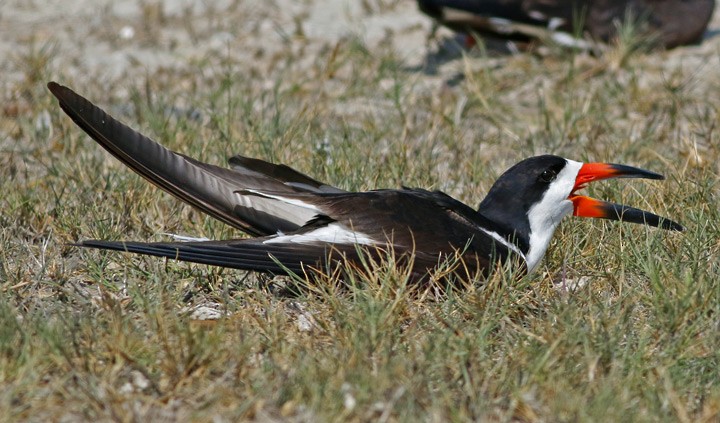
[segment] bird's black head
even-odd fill
[[[568,199],[573,187],[577,173],[581,165],[558,156],[548,155],[543,155],[526,159],[514,165],[498,178],[479,207],[479,212],[485,217],[497,225],[494,229],[501,235],[509,238],[513,238],[522,251],[527,252],[531,230],[529,216],[530,210],[539,204],[551,186],[555,185],[558,192],[552,199],[557,210],[558,220],[572,211],[572,204]],[[578,164],[568,166],[571,162]],[[564,172],[568,167],[572,168]]]
[[[539,263],[557,226],[563,217],[571,213],[577,216],[606,218],[650,225],[672,230],[683,230],[681,225],[645,211],[622,205],[605,202],[574,194],[578,190],[584,188],[587,183],[598,180],[612,178],[636,178],[663,179],[662,175],[625,165],[598,163],[583,163],[551,155],[544,155],[525,159],[507,170],[495,183],[479,207],[479,213],[492,222],[494,227],[489,228],[517,245],[526,256],[526,261],[530,270]]]

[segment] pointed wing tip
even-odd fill
[[[660,227],[663,229],[681,232],[683,232],[687,229],[684,226],[678,223],[668,219],[663,219],[662,221],[661,219]]]
[[[67,88],[63,86],[54,81],[49,81],[46,86],[50,91],[50,92],[57,97],[60,95],[62,90]]]
[[[74,98],[79,97],[79,95],[69,88],[54,81],[49,81],[46,86],[51,93],[59,102],[61,107],[68,113],[66,108],[67,106],[67,102]]]
[[[117,242],[110,241],[106,241],[95,239],[88,239],[84,240],[75,242],[67,243],[67,246],[77,247],[90,248],[96,248],[100,245],[110,244]]]

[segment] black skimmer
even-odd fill
[[[118,121],[69,88],[50,81],[48,87],[68,116],[84,131],[115,157],[152,183],[183,201],[226,223],[256,237],[221,241],[167,242],[131,242],[96,240],[81,241],[79,246],[137,253],[212,265],[278,274],[302,274],[313,268],[326,270],[329,264],[358,262],[360,254],[382,254],[390,251],[412,265],[413,277],[424,278],[447,259],[461,256],[465,272],[487,274],[494,265],[515,256],[528,273],[538,266],[561,219],[569,214],[639,223],[676,231],[684,230],[679,224],[646,211],[592,199],[575,193],[590,182],[610,178],[635,178],[664,179],[660,174],[624,165],[595,163],[586,164],[552,155],[537,156],[521,161],[505,172],[494,184],[477,210],[441,192],[418,189],[388,189],[363,192],[349,192],[317,181],[286,166],[240,156],[231,157],[229,169],[207,164],[169,150]]]
[[[508,0],[417,0],[420,10],[433,18],[439,23],[459,32],[473,32],[511,39],[550,38],[559,43],[578,46],[584,43],[573,41],[569,34],[589,34],[593,39],[606,42],[617,35],[618,23],[628,23],[629,18],[645,25],[646,32],[654,36],[656,41],[667,48],[698,42],[702,37],[714,10],[715,0]]]

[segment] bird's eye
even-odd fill
[[[539,178],[541,182],[549,183],[553,182],[556,178],[558,174],[553,170],[550,169],[546,170],[541,174]]]

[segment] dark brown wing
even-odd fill
[[[314,202],[329,220],[344,228],[352,230],[359,240],[372,239],[375,245],[389,244],[393,246],[394,251],[421,253],[430,258],[427,262],[436,265],[438,261],[459,253],[476,261],[481,268],[489,268],[495,260],[504,260],[513,253],[510,241],[505,239],[503,234],[494,233],[493,224],[468,206],[440,192],[431,192],[419,189],[405,189],[401,190],[381,190],[358,193],[336,194],[323,195]]]
[[[230,158],[229,163],[232,169],[239,173],[252,172],[249,176],[254,176],[261,175],[266,178],[269,177],[281,182],[286,185],[292,187],[308,192],[325,193],[342,193],[347,191],[323,183],[309,177],[293,169],[286,165],[270,163],[262,160],[237,155]]]
[[[204,163],[172,151],[118,121],[84,98],[66,87],[50,81],[48,88],[59,101],[61,107],[76,124],[116,158],[149,181],[169,193],[215,218],[253,235],[266,235],[282,231],[296,230],[314,217],[315,211],[292,204],[284,204],[270,198],[242,194],[248,190],[270,190],[283,193],[307,192],[342,192],[338,189],[322,184],[285,166],[274,165],[257,160],[238,157],[232,159],[233,170]]]
[[[209,265],[277,274],[287,274],[287,270],[302,275],[304,270],[313,267],[323,269],[327,263],[332,250],[329,245],[264,244],[265,237],[244,239],[217,241],[187,242],[159,242],[155,243],[89,240],[76,245],[84,247],[128,252],[161,257]],[[345,254],[351,254],[354,258],[355,250],[343,251],[336,250],[335,254],[338,258]]]
[[[340,261],[358,264],[358,250],[375,258],[392,253],[399,263],[412,263],[414,279],[421,279],[440,264],[455,258],[463,258],[462,275],[486,273],[497,260],[503,261],[513,254],[507,243],[499,241],[481,226],[489,224],[472,209],[442,193],[419,190],[381,190],[361,193],[329,194],[318,197],[307,194],[297,194],[282,201],[302,201],[311,198],[323,213],[297,231],[250,239],[219,241],[150,243],[85,240],[80,246],[131,252],[238,269],[284,274],[287,270],[299,274],[311,267],[323,269],[330,263]]]
[[[192,242],[159,242],[155,243],[88,240],[75,245],[83,247],[128,252],[202,264],[281,275],[295,274],[301,276],[318,272],[332,275],[338,266],[354,265],[358,269],[364,269],[363,263],[381,263],[392,253],[395,266],[413,266],[409,273],[413,281],[421,281],[442,263],[439,258],[420,253],[394,252],[384,248],[376,248],[371,246],[319,244],[265,244],[266,237],[235,240]],[[463,267],[462,275],[475,275],[475,263],[472,263],[470,271]]]

